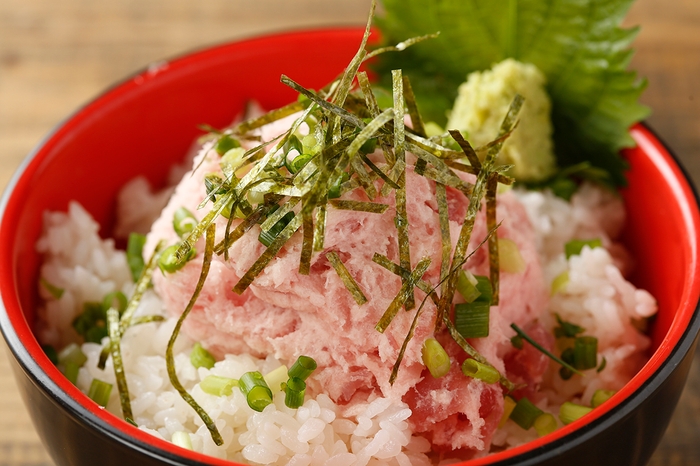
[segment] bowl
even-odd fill
[[[44,354],[32,331],[37,300],[39,258],[34,246],[41,232],[43,210],[65,210],[70,200],[77,200],[101,223],[103,235],[110,232],[118,189],[135,175],[144,174],[154,185],[163,185],[170,165],[181,160],[203,123],[222,128],[243,110],[247,100],[254,99],[267,109],[282,105],[297,98],[294,92],[279,82],[282,72],[309,88],[318,88],[335,77],[353,57],[363,33],[359,28],[347,28],[286,33],[226,44],[199,51],[148,68],[111,88],[58,125],[28,156],[6,189],[0,205],[0,290],[2,301],[0,326],[13,356],[13,367],[20,390],[40,437],[57,465],[93,465],[98,458],[101,465],[182,465],[229,465],[234,464],[185,450],[143,432],[100,408],[67,380]],[[700,220],[697,195],[674,156],[646,126],[638,125],[630,130],[638,146],[623,153],[630,164],[629,185],[622,192],[629,212],[624,241],[636,259],[635,284],[650,291],[659,301],[659,313],[651,324],[652,352],[644,368],[612,399],[588,415],[536,441],[463,464],[476,465],[492,464],[645,465],[665,430],[686,380],[700,325],[698,307],[700,280],[698,273]],[[315,67],[297,56],[301,52],[315,58]]]

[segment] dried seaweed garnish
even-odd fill
[[[478,174],[479,169],[474,168],[473,166],[461,163],[454,160],[445,160],[446,165],[459,171],[475,175]],[[498,183],[505,185],[511,185],[515,182],[514,178],[508,176],[501,173],[496,174]],[[493,170],[501,171],[500,167]]]
[[[372,260],[379,265],[380,265],[403,279],[410,279],[411,273],[409,270],[404,269],[399,265],[391,261],[390,259],[383,255],[378,253],[374,253]],[[431,298],[437,306],[439,298],[431,284],[421,279],[416,282],[416,286],[422,291],[431,297]]]
[[[490,148],[478,174],[463,223],[453,256],[452,263],[454,269],[454,264],[460,263],[465,259],[467,249],[476,218],[481,206],[481,201],[485,194],[488,181],[491,176],[496,157],[502,145],[502,141]],[[515,123],[516,119],[524,100],[521,95],[516,95],[511,104],[499,131],[499,137],[510,132]],[[445,317],[446,311],[452,303],[456,287],[457,275],[453,274],[449,278],[447,287],[441,297],[440,309]],[[464,137],[457,131],[449,131],[453,138],[458,142]]]
[[[396,184],[400,187],[395,192],[395,205],[396,209],[395,224],[397,231],[397,238],[400,264],[403,269],[411,269],[410,243],[408,229],[409,225],[406,203],[405,141],[404,118],[404,105],[403,82],[401,70],[392,70],[392,79],[394,110],[394,151],[397,161],[395,165],[400,167]],[[412,285],[406,291],[406,296],[404,300],[404,306],[407,311],[415,307],[415,300]],[[405,285],[409,282],[402,279]]]
[[[360,201],[350,200],[343,200],[336,199],[328,201],[330,205],[339,210],[347,210],[380,214],[384,213],[389,207],[389,205],[380,203]]]
[[[388,52],[399,52],[404,50],[411,46],[421,42],[425,40],[436,38],[441,34],[437,31],[436,33],[428,34],[421,36],[413,37],[398,43],[393,46],[387,46],[380,48],[378,48],[367,54],[365,60],[368,60],[380,54]]]
[[[107,311],[107,323],[110,342],[109,345],[117,387],[119,394],[123,417],[126,418],[133,418],[127,382],[124,369],[120,345],[121,335],[120,331],[119,312],[116,308],[110,307]]]
[[[239,295],[243,293],[257,276],[277,254],[284,245],[299,228],[302,222],[301,218],[301,214],[297,214],[287,225],[277,237],[244,275],[234,287],[233,291]]]
[[[233,133],[243,135],[249,132],[296,113],[304,109],[308,104],[308,102],[296,101],[266,113],[258,117],[244,121],[234,126]]]
[[[423,257],[418,263],[407,279],[403,279],[403,284],[397,295],[390,304],[374,328],[381,333],[385,331],[402,306],[404,306],[409,295],[413,295],[413,289],[429,267],[431,260],[429,257]]]
[[[491,301],[491,306],[497,306],[499,302],[500,276],[499,246],[497,235],[492,235],[489,239],[488,243],[490,280],[493,293]],[[486,216],[487,228],[490,230],[496,228],[497,221],[496,202],[496,194],[498,182],[495,172],[488,178],[486,193]]]
[[[320,251],[324,248],[325,232],[327,209],[326,205],[322,205],[317,208],[316,212],[315,227],[314,236],[313,251]]]
[[[436,199],[438,207],[438,211],[441,239],[441,264],[440,273],[441,295],[445,294],[447,287],[447,279],[450,267],[450,260],[452,247],[449,222],[449,215],[446,191],[445,185],[436,182]],[[435,322],[435,332],[437,332],[442,324],[443,317],[445,313],[445,309],[438,306]]]
[[[335,270],[339,277],[358,305],[361,305],[367,302],[367,299],[359,287],[357,283],[351,275],[338,255],[335,251],[330,251],[325,255]]]
[[[209,431],[213,440],[216,445],[223,445],[223,440],[215,424],[211,418],[206,412],[186,390],[179,381],[176,371],[173,350],[174,345],[183,323],[190,312],[203,288],[205,282],[208,275],[214,251],[215,241],[215,224],[211,223],[206,230],[206,244],[200,276],[192,296],[185,309],[178,319],[166,349],[166,363],[169,379],[171,383],[181,396],[194,410],[199,416]]]
[[[369,111],[370,115],[374,118],[379,115],[381,111],[378,105],[370,84],[369,79],[366,72],[360,72],[357,76],[358,82],[365,98],[366,105]],[[379,142],[383,152],[386,163],[391,167],[395,162],[395,157],[391,146],[386,142],[384,138],[380,138]],[[399,186],[393,186],[395,190]]]
[[[578,375],[583,375],[582,373],[572,366],[543,347],[514,323],[512,323],[511,326],[518,336],[532,345],[541,352],[551,359],[559,364],[564,368]]]
[[[310,263],[313,252],[314,232],[315,234],[312,212],[307,210],[307,211],[302,210],[302,247],[300,257],[299,273],[302,275],[308,275],[310,271]]]
[[[427,137],[425,129],[416,101],[410,81],[409,77],[405,75],[402,77],[403,83],[404,96],[411,121],[413,131],[418,135],[422,137]],[[415,165],[415,173],[422,175],[428,163],[423,159],[418,159]]]

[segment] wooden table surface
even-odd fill
[[[88,0],[1,0],[0,5],[0,189],[5,186],[22,159],[52,127],[107,86],[150,63],[205,45],[277,30],[324,25],[360,24],[365,22],[369,0],[111,0],[107,2]],[[638,0],[627,19],[629,25],[642,24],[642,30],[635,43],[636,53],[631,66],[649,79],[649,86],[642,99],[655,111],[648,121],[678,155],[697,184],[700,180],[700,0]],[[35,466],[52,464],[30,422],[9,369],[8,355],[4,346],[0,351],[0,466]],[[650,463],[659,466],[700,464],[700,362],[696,358],[688,383],[668,431]]]

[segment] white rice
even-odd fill
[[[248,355],[227,355],[210,370],[193,367],[188,358],[193,342],[181,334],[175,347],[177,373],[181,382],[215,421],[225,441],[217,447],[199,417],[181,398],[169,382],[164,355],[175,321],[171,318],[162,323],[147,323],[127,329],[121,345],[135,421],[143,430],[169,441],[176,435],[188,434],[194,451],[245,463],[303,466],[429,465],[430,442],[412,434],[407,419],[412,412],[406,404],[376,397],[348,406],[338,406],[326,394],[308,394],[304,406],[295,411],[284,406],[284,393],[275,393],[274,403],[259,413],[252,410],[238,389],[229,398],[205,394],[198,385],[209,373],[237,379],[245,372],[256,371],[266,374],[281,364],[272,358],[261,360]],[[569,204],[548,193],[518,192],[539,235],[539,250],[548,281],[568,269],[569,281],[563,290],[552,297],[549,312],[543,312],[543,322],[550,330],[555,325],[553,312],[586,328],[586,334],[598,336],[600,357],[606,357],[607,369],[598,374],[593,369],[584,376],[562,381],[552,364],[541,389],[544,396],[538,403],[541,408],[556,415],[559,404],[569,399],[587,404],[597,388],[618,389],[642,366],[649,340],[635,329],[634,322],[654,314],[656,306],[654,299],[625,280],[619,269],[626,270],[628,259],[622,247],[614,242],[624,219],[622,202],[614,195],[586,184]],[[67,213],[45,213],[45,230],[36,248],[45,256],[40,277],[65,291],[58,300],[40,286],[45,301],[40,310],[39,339],[58,348],[81,340],[70,324],[88,301],[101,301],[104,295],[118,289],[129,295],[133,288],[124,252],[115,249],[113,240],[99,238],[97,225],[78,203],[71,203]],[[80,369],[77,386],[86,393],[94,377],[115,384],[111,357],[103,371],[96,367],[102,346],[88,342],[81,346],[89,361]],[[533,431],[525,432],[510,421],[494,435],[493,445],[506,448],[536,437]],[[584,248],[582,254],[566,261],[563,245],[572,238],[601,238],[605,248]],[[154,291],[146,292],[136,315],[167,315]],[[113,389],[107,409],[121,417],[117,388]],[[146,213],[131,212],[129,228],[150,216]],[[135,181],[130,189],[143,193],[147,186]],[[121,198],[128,203],[133,196],[127,192]],[[124,211],[145,203],[137,202]]]

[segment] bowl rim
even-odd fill
[[[7,293],[15,291],[9,288],[7,280],[13,281],[13,270],[0,269],[0,289],[2,296],[0,307],[0,329],[15,359],[26,376],[56,404],[61,406],[74,418],[106,435],[110,439],[151,457],[174,464],[236,465],[237,463],[186,450],[144,432],[100,408],[63,377],[43,353],[17,302],[10,302],[22,316],[10,316],[7,310]],[[484,464],[533,464],[558,455],[613,425],[619,417],[629,415],[649,393],[653,393],[694,345],[700,330],[700,282],[697,278],[699,257],[696,233],[693,251],[692,272],[688,278],[680,306],[694,306],[684,331],[679,334],[676,345],[665,345],[668,334],[641,371],[614,396],[612,402],[600,407],[589,415],[557,430],[553,433],[520,446],[479,459],[461,463],[472,466]],[[39,159],[46,145],[58,137],[70,122],[81,118],[113,93],[124,90],[140,79],[149,79],[156,75],[151,64],[108,87],[57,124],[48,134],[43,137],[22,161],[8,183],[0,200],[0,244],[8,237],[5,216],[17,186],[35,160]],[[663,163],[671,178],[677,182],[685,200],[692,203],[690,217],[685,219],[687,225],[695,226],[695,232],[700,231],[700,197],[688,174],[673,151],[643,122],[630,129],[637,145],[645,144],[658,153],[658,163]],[[336,34],[361,35],[362,28],[350,26],[313,28],[272,33],[197,48],[163,61],[168,65],[164,72],[174,67],[185,66],[190,61],[203,59],[205,55],[220,53],[233,46],[250,47],[261,41],[284,40],[297,36]],[[678,326],[676,314],[670,327]],[[571,441],[572,432],[576,432],[576,442]]]

